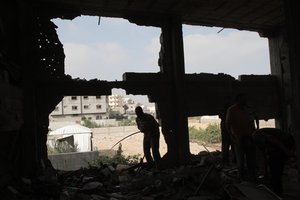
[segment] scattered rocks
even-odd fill
[[[220,152],[206,153],[203,152],[198,155],[193,155],[191,164],[177,168],[162,170],[149,170],[143,165],[102,165],[98,167],[83,168],[76,171],[57,171],[54,177],[50,177],[48,173],[40,175],[37,180],[23,179],[19,182],[11,185],[4,190],[0,194],[4,199],[13,200],[41,199],[46,200],[182,200],[218,200],[243,199],[246,195],[251,196],[248,191],[256,191],[261,194],[268,193],[262,188],[258,188],[254,186],[245,186],[238,184],[236,169],[231,166],[223,166],[219,164]],[[257,197],[258,200],[263,197]]]

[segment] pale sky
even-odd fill
[[[58,26],[57,31],[60,39],[64,46],[64,51],[66,56],[65,63],[65,72],[75,78],[84,78],[88,80],[96,78],[100,80],[122,80],[122,74],[125,72],[159,72],[158,59],[160,47],[159,41],[160,29],[155,27],[138,26],[122,19],[102,18],[98,26],[98,17],[92,17],[82,16],[72,20],[64,20],[56,19],[52,21]],[[260,38],[257,32],[240,31],[232,29],[225,29],[218,33],[222,28],[215,28],[183,25],[185,64],[186,73],[225,73],[231,75],[236,78],[242,74],[270,74],[270,66],[269,59],[268,42],[266,38]]]

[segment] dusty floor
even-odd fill
[[[111,127],[109,128],[101,128],[93,129],[93,147],[101,152],[109,152],[112,146],[120,140],[126,136],[139,130],[135,127]],[[139,155],[137,154],[143,155],[142,147],[143,135],[142,133],[138,133],[126,139],[121,142],[122,146],[123,154],[126,155]],[[205,149],[202,145],[192,142],[190,144],[190,150],[192,154],[197,154],[201,151],[205,151]],[[160,142],[160,152],[163,156],[167,151],[167,147],[164,141],[162,134],[161,133]],[[214,145],[205,145],[209,151],[220,150],[220,144],[216,144]],[[117,150],[119,145],[116,145],[112,150]]]

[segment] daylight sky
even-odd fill
[[[125,72],[159,72],[158,59],[160,46],[159,41],[160,29],[153,27],[138,26],[122,19],[102,18],[98,26],[99,17],[92,17],[82,16],[72,20],[64,20],[56,19],[52,21],[58,26],[57,31],[60,39],[64,46],[64,51],[66,56],[65,63],[65,72],[75,78],[95,79],[104,80],[122,80],[122,74]],[[222,28],[215,28],[183,25],[185,62],[185,67],[186,73],[224,73],[229,74],[236,78],[242,74],[270,74],[270,68],[268,46],[268,42],[266,38],[262,38],[255,32],[240,31],[232,29],[225,29],[218,33]]]

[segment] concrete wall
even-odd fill
[[[48,156],[48,157],[52,164],[54,168],[60,170],[64,170],[68,171],[77,170],[81,168],[82,167],[87,167],[89,162],[91,162],[96,159],[99,153],[98,151],[95,151],[91,152],[82,152],[66,153],[51,155]]]

